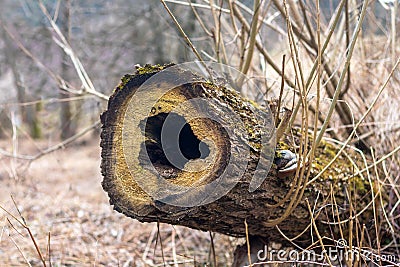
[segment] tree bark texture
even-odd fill
[[[263,128],[262,116],[270,112],[243,98],[234,90],[204,78],[187,70],[165,66],[146,66],[137,69],[135,74],[125,75],[110,98],[107,111],[102,114],[101,119],[103,125],[101,134],[103,187],[108,194],[115,210],[142,222],[161,222],[189,227],[200,230],[217,232],[233,236],[246,236],[245,221],[249,235],[262,237],[272,241],[282,242],[282,232],[289,238],[297,237],[296,241],[310,241],[310,232],[315,233],[315,229],[311,223],[314,218],[320,235],[338,238],[349,231],[348,226],[349,220],[339,227],[338,223],[349,218],[358,225],[369,225],[373,220],[371,200],[371,191],[378,191],[373,183],[359,175],[353,177],[354,166],[348,158],[358,158],[350,150],[341,155],[329,169],[314,182],[308,185],[300,184],[294,173],[283,175],[273,160],[279,156],[279,150],[284,149],[296,150],[301,140],[301,134],[295,130],[282,141],[275,145],[272,130]],[[177,161],[177,167],[171,164],[172,153],[168,153],[168,142],[175,143],[167,138],[161,145],[162,128],[167,126],[167,116],[184,125],[178,135],[179,148],[187,161]],[[317,149],[312,163],[304,164],[304,169],[311,168],[311,179],[316,176],[334,156],[338,150],[333,144],[323,141]],[[219,121],[201,117],[205,109],[193,99],[204,99],[212,103],[212,110],[208,117],[218,117]],[[266,179],[254,190],[250,190],[255,174]],[[173,88],[156,100],[151,100],[158,91],[164,88]],[[201,205],[174,205],[174,200],[186,203],[199,201]],[[150,82],[153,75],[171,72],[155,82]],[[228,179],[209,187],[205,186],[225,175]],[[194,82],[175,87],[175,82],[188,79]],[[226,112],[235,112],[240,121],[225,116]],[[140,108],[144,105],[155,102],[147,113]],[[262,147],[262,136],[268,136],[267,146]],[[183,187],[190,190],[174,192],[175,185],[179,189]],[[212,194],[224,192],[221,197],[214,199]],[[179,106],[185,102],[191,102],[186,106]],[[218,189],[229,188],[226,192]],[[304,189],[304,194],[296,194]],[[274,153],[276,145],[278,152]],[[283,215],[285,220],[279,220]]]

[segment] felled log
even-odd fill
[[[107,111],[101,115],[102,127],[101,133],[103,188],[108,194],[114,209],[141,222],[161,222],[176,225],[181,225],[200,230],[216,232],[239,237],[247,234],[281,242],[283,237],[276,227],[288,237],[299,236],[297,240],[309,240],[312,228],[311,217],[315,219],[320,235],[332,237],[332,233],[338,233],[330,223],[351,217],[365,224],[371,223],[373,219],[371,207],[359,214],[363,208],[371,206],[371,190],[375,190],[366,179],[358,175],[353,177],[354,168],[351,162],[345,155],[341,155],[331,167],[311,185],[299,184],[294,174],[282,175],[278,165],[274,164],[275,148],[295,151],[301,136],[296,132],[282,142],[275,144],[274,129],[264,127],[273,123],[262,119],[274,117],[269,111],[242,97],[225,83],[211,80],[189,70],[171,66],[147,66],[137,69],[136,73],[124,76],[110,98]],[[311,167],[311,179],[316,176],[338,151],[331,143],[323,142],[315,152],[316,157],[312,163],[304,164],[305,171]],[[167,135],[162,135],[163,128],[167,128]],[[212,103],[205,108],[203,103]],[[180,155],[175,155],[176,150],[180,150]],[[286,198],[288,193],[295,197]],[[157,79],[150,79],[157,74]],[[304,189],[304,194],[297,194]]]

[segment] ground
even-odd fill
[[[0,236],[0,266],[44,266],[27,231],[12,216],[21,219],[11,197],[13,197],[48,266],[164,266],[163,261],[169,266],[191,266],[200,266],[201,263],[215,261],[210,254],[211,249],[210,234],[181,227],[160,224],[159,231],[161,238],[157,240],[157,223],[140,223],[114,211],[108,202],[108,197],[101,187],[102,177],[100,171],[100,150],[98,137],[88,134],[80,142],[42,157],[28,165],[26,160],[16,160],[0,156],[0,206],[13,215],[0,210],[1,227]],[[234,239],[217,234],[213,239],[216,246],[217,261],[223,266],[231,261]],[[32,155],[54,143],[41,141],[20,140],[18,144],[18,153]],[[12,146],[9,141],[0,141],[0,148],[12,152]],[[50,236],[50,246],[47,245]]]

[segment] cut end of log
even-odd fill
[[[304,201],[295,199],[296,205],[291,212],[287,213],[288,203],[293,200],[285,197],[304,185],[296,185],[297,180],[292,177],[297,170],[289,163],[273,164],[275,152],[275,136],[274,117],[269,110],[261,108],[251,101],[244,99],[223,79],[210,79],[192,70],[173,65],[159,66],[138,67],[136,74],[125,75],[110,98],[107,111],[102,114],[101,119],[103,125],[101,134],[103,187],[108,194],[114,209],[142,222],[163,222],[182,225],[201,230],[218,232],[234,236],[244,236],[247,231],[250,235],[270,238],[275,241],[282,236],[274,227],[273,221],[285,215],[287,219],[279,224],[280,230],[295,236],[305,232],[310,223],[310,215],[308,207]],[[343,178],[342,183],[354,183],[346,178],[345,164],[337,164],[327,172],[328,177],[321,176],[320,182],[304,190],[303,199],[308,198],[312,206],[319,195],[318,190],[322,190],[322,197],[330,197],[330,189],[342,186],[334,180]],[[315,162],[303,166],[312,168],[311,175],[316,175],[332,157],[329,144],[317,148]],[[278,165],[285,166],[284,170],[292,170],[294,174],[281,176]],[[336,197],[338,202],[347,200],[342,187]],[[356,180],[367,188],[367,182]],[[288,149],[279,142],[279,149]],[[342,156],[338,160],[348,161],[346,157]],[[245,219],[249,225],[247,230],[244,225]],[[368,202],[368,197],[362,200]]]
[[[231,189],[239,180],[244,171],[252,154],[260,153],[261,143],[260,125],[257,120],[258,112],[249,101],[244,100],[232,89],[217,85],[191,71],[169,66],[147,66],[138,69],[136,75],[125,75],[110,99],[108,110],[102,114],[103,129],[102,136],[102,171],[104,176],[103,187],[109,193],[112,204],[124,213],[139,216],[147,215],[155,209],[159,201],[178,206],[191,206],[182,203],[197,202],[203,204],[216,199],[218,194],[226,193],[223,188]],[[233,160],[233,166],[227,171],[227,164]],[[158,79],[152,79],[153,74],[158,74]],[[273,135],[272,131],[268,133],[269,139]],[[240,133],[247,136],[240,136],[233,132]],[[232,152],[232,144],[236,149]],[[212,192],[207,191],[214,186]],[[270,148],[269,153],[274,152]],[[177,199],[173,203],[171,199]]]

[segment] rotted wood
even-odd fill
[[[270,222],[284,214],[290,199],[281,205],[277,205],[294,186],[294,174],[282,175],[276,164],[272,164],[273,158],[267,158],[260,147],[261,142],[260,137],[264,130],[270,137],[271,129],[260,129],[259,112],[270,112],[241,97],[235,90],[217,84],[190,71],[169,66],[146,66],[137,69],[136,73],[124,76],[110,98],[107,111],[101,115],[102,127],[101,133],[103,188],[108,194],[114,209],[141,222],[162,222],[175,225],[181,225],[204,231],[211,231],[238,237],[246,236],[245,221],[247,222],[249,235],[279,242],[284,241],[281,233]],[[338,231],[337,227],[328,223],[349,217],[352,205],[352,216],[369,205],[371,198],[371,185],[360,176],[350,178],[355,170],[346,155],[342,155],[318,180],[307,187],[300,202],[287,218],[278,224],[279,230],[290,238],[298,236],[297,241],[309,241],[312,228],[310,211],[306,199],[311,207],[321,236],[331,236]],[[209,192],[196,190],[199,186],[211,183],[224,173],[230,157],[239,158],[229,172],[224,174],[233,177],[234,186],[221,197],[203,205],[176,205],[170,204],[168,197],[189,201]],[[161,145],[161,130],[168,116],[185,125],[178,136],[181,152],[188,160],[178,166],[172,166]],[[315,161],[304,167],[311,168],[311,180],[332,159],[337,150],[335,146],[324,141],[317,149]],[[230,134],[215,121],[205,118],[191,118],[192,114],[199,114],[205,111],[195,104],[189,107],[179,109],[179,105],[192,99],[204,99],[214,104],[213,115],[234,130]],[[259,164],[272,165],[263,182],[255,191],[249,190],[256,168]],[[285,149],[296,151],[300,135],[293,131],[294,135],[277,144],[278,150]],[[149,112],[141,112],[139,107],[151,103],[155,89],[174,88],[157,100]],[[156,182],[163,180],[169,184],[193,188],[183,194],[177,194],[170,189],[159,188],[166,184]],[[368,208],[357,219],[366,225],[372,221],[372,208]],[[153,76],[169,69],[172,74],[155,83],[146,83]],[[227,107],[235,112],[241,123],[224,116]],[[175,87],[178,78],[183,80],[189,79],[196,82]],[[235,155],[242,149],[250,152],[240,161],[240,155]],[[149,89],[138,93],[138,89],[145,84]],[[162,197],[154,197],[153,192],[162,192]],[[248,137],[244,142],[242,136]],[[332,207],[333,200],[337,206]],[[234,177],[238,173],[242,174],[238,177]]]

